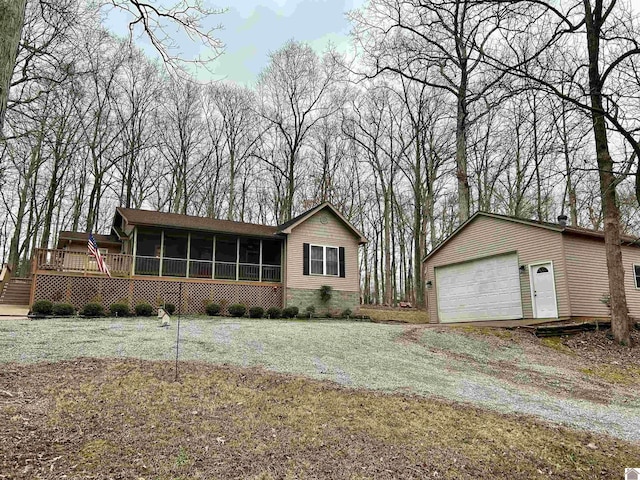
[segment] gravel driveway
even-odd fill
[[[328,321],[291,321],[215,318],[183,318],[181,322],[180,359],[250,366],[263,366],[270,370],[330,380],[346,386],[433,396],[478,405],[500,411],[534,415],[540,418],[633,441],[640,441],[640,399],[638,386],[612,385],[581,372],[583,360],[536,344],[522,336],[505,339],[457,331],[362,322]],[[29,321],[4,321],[0,323],[0,362],[27,362],[54,361],[82,356],[99,357],[133,357],[147,359],[175,359],[176,321],[168,328],[158,328],[156,319],[112,318],[96,320],[68,319]]]

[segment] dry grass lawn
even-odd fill
[[[621,478],[624,466],[632,466],[640,456],[640,446],[601,435],[575,431],[522,416],[494,413],[468,406],[415,396],[379,393],[341,387],[333,383],[268,372],[262,369],[219,366],[197,362],[184,362],[179,382],[174,382],[173,363],[160,361],[92,359],[85,358],[57,363],[5,364],[0,372],[0,478],[95,479],[120,478],[144,479],[293,478],[389,479],[394,478],[488,478],[492,479],[535,478]]]

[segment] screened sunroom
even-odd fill
[[[168,229],[148,228],[137,227],[133,234],[133,239],[134,275],[146,275],[153,276],[264,282],[281,282],[282,240],[237,235],[190,232]]]

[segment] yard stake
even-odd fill
[[[175,380],[173,381],[178,381],[178,363],[179,351],[180,329],[180,316],[178,316],[177,319],[177,330],[176,347],[176,351],[175,372]]]

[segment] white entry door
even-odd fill
[[[533,265],[530,265],[530,273],[532,293],[532,299],[534,314],[534,318],[557,318],[558,315],[553,267],[551,262],[547,262]]]

